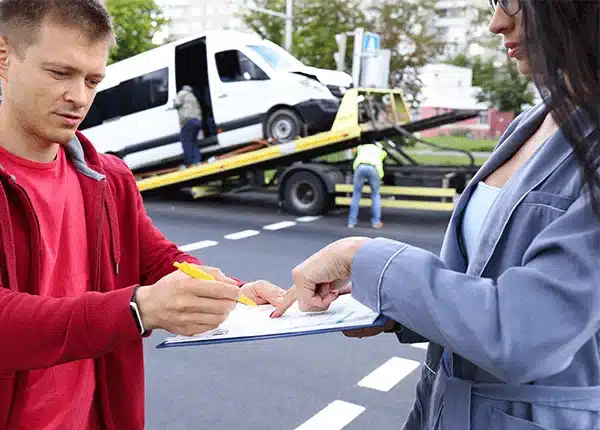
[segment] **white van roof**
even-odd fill
[[[107,66],[106,71],[106,77],[100,85],[99,90],[113,86],[119,82],[153,70],[157,70],[163,67],[167,67],[173,60],[174,51],[176,47],[204,37],[211,39],[216,38],[222,43],[227,44],[242,40],[259,42],[264,41],[262,37],[255,33],[229,30],[210,30],[195,34],[157,47]]]
[[[208,30],[203,32],[191,35],[187,37],[179,39],[175,41],[161,46],[161,47],[172,46],[176,46],[187,43],[194,40],[204,37],[209,37],[218,36],[220,40],[228,41],[230,40],[234,41],[243,38],[247,40],[255,40],[260,41],[264,39],[261,36],[254,32],[247,32],[231,30]]]

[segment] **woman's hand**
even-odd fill
[[[352,288],[350,283],[352,262],[355,254],[370,238],[351,237],[336,241],[322,249],[293,269],[292,274],[294,285],[285,295],[282,302],[272,314],[272,318],[281,317],[297,300],[300,311],[317,311],[326,310],[339,295],[350,293]]]

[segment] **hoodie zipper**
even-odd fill
[[[35,243],[31,245],[38,250],[37,257],[37,261],[33,265],[36,271],[36,276],[34,279],[41,280],[41,263],[42,259],[41,236],[41,231],[39,219],[32,202],[29,196],[24,187],[19,184],[14,176],[10,177],[15,186],[21,193],[24,197],[34,218],[36,226],[37,234],[35,238]],[[39,289],[39,285],[35,286]]]
[[[96,257],[94,278],[94,282],[92,286],[92,291],[100,291],[100,269],[101,257],[102,235],[102,223],[104,219],[104,201],[106,197],[106,190],[107,184],[106,179],[102,179],[102,187],[99,200],[97,203],[98,213],[97,228]]]

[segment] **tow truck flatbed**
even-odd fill
[[[140,173],[137,183],[140,192],[159,191],[166,194],[186,188],[209,185],[213,191],[219,188],[218,182],[229,178],[243,176],[249,171],[257,172],[275,169],[279,171],[268,185],[273,185],[277,180],[281,205],[297,213],[306,214],[322,212],[335,201],[336,189],[336,185],[346,182],[343,164],[333,164],[315,161],[316,158],[354,148],[361,144],[395,138],[476,117],[478,111],[458,111],[411,122],[409,111],[400,92],[395,90],[363,89],[355,88],[348,91],[344,96],[331,130],[280,144],[273,144],[265,141],[249,143],[249,150],[237,149],[237,153],[223,155],[218,159],[185,169],[166,170]],[[291,202],[289,179],[302,179],[319,194],[316,205],[303,205],[298,202]],[[386,98],[387,102],[379,104],[379,112],[374,112],[372,98]],[[397,173],[386,166],[393,176]],[[398,161],[398,154],[392,154],[394,159]],[[358,105],[362,101],[362,113]],[[347,174],[348,163],[344,163]],[[386,148],[390,153],[394,149]],[[412,165],[413,170],[419,167]],[[424,172],[429,169],[424,166]],[[382,114],[382,105],[385,110]]]

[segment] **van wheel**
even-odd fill
[[[289,212],[298,215],[310,216],[322,214],[326,209],[328,198],[328,194],[325,186],[323,182],[318,176],[311,172],[305,171],[301,171],[293,174],[285,181],[283,193],[283,207]]]
[[[268,118],[265,125],[266,137],[268,139],[272,138],[281,143],[293,140],[297,137],[302,135],[302,121],[298,114],[294,111],[289,109],[281,109],[272,113]]]

